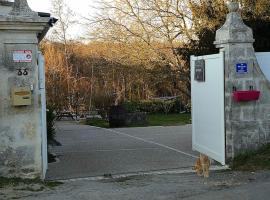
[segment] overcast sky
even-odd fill
[[[91,13],[91,5],[93,5],[95,0],[65,0],[66,3],[74,12],[84,14],[82,15],[87,15],[90,11]],[[50,12],[51,8],[51,0],[28,0],[29,5],[33,10],[37,11]]]
[[[94,10],[90,7],[94,5],[95,0],[64,0],[67,5],[72,9],[77,16],[82,16],[87,17],[91,15],[93,15]],[[31,8],[35,11],[46,12],[51,12],[51,0],[28,0],[28,3]],[[83,34],[83,28],[77,25],[70,30],[70,36],[71,34],[74,38],[81,37]]]

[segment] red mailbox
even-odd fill
[[[233,97],[234,101],[239,102],[255,101],[259,99],[260,95],[261,92],[259,91],[253,90],[250,90],[246,91],[234,91],[233,93]]]

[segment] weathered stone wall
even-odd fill
[[[36,178],[42,176],[42,153],[41,112],[40,93],[38,85],[38,70],[37,61],[38,39],[38,33],[42,32],[47,25],[48,19],[37,17],[37,15],[29,16],[24,15],[20,16],[19,9],[14,7],[16,11],[16,15],[10,14],[0,15],[0,176],[11,177]],[[20,106],[16,107],[11,104],[11,91],[12,87],[26,87],[31,88],[31,96],[32,104],[28,106]],[[32,50],[32,62],[14,62],[13,57],[13,52],[17,50]],[[18,69],[27,69],[29,74],[22,76],[18,75]]]
[[[18,176],[22,177],[25,174],[32,176],[36,176],[40,174],[41,166],[41,141],[40,118],[40,105],[38,101],[39,90],[38,89],[36,54],[34,52],[32,63],[12,63],[12,55],[5,55],[17,49],[19,50],[24,49],[31,50],[36,53],[37,44],[37,40],[31,39],[36,36],[32,34],[20,33],[20,37],[15,33],[0,33],[0,38],[4,38],[0,44],[1,57],[0,62],[0,85],[1,89],[0,94],[1,103],[0,112],[0,175],[4,175],[8,174],[12,176]],[[30,106],[15,107],[11,105],[11,89],[15,86],[24,86],[31,87],[31,85],[34,87],[32,93],[32,105]],[[18,76],[17,68],[25,67],[29,68],[30,74],[27,76]],[[29,38],[24,40],[26,44],[21,44],[20,38]]]
[[[254,150],[263,145],[270,142],[270,85],[266,78],[262,72],[256,58],[253,46],[254,39],[253,38],[252,30],[244,24],[238,11],[238,5],[235,3],[231,3],[230,12],[227,17],[226,23],[217,32],[215,43],[220,50],[225,52],[225,116],[226,138],[226,160],[229,161],[239,154],[247,151]],[[232,98],[232,94],[234,90],[250,90],[250,88],[261,91],[261,96],[258,101],[242,102],[235,102]],[[244,74],[236,74],[236,63],[248,63],[248,73]]]

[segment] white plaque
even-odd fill
[[[32,61],[32,51],[30,50],[15,50],[17,51],[13,51],[13,61],[19,63],[31,63]]]

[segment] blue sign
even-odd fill
[[[248,73],[248,67],[247,63],[240,63],[236,64],[236,70],[237,74],[244,74]]]

